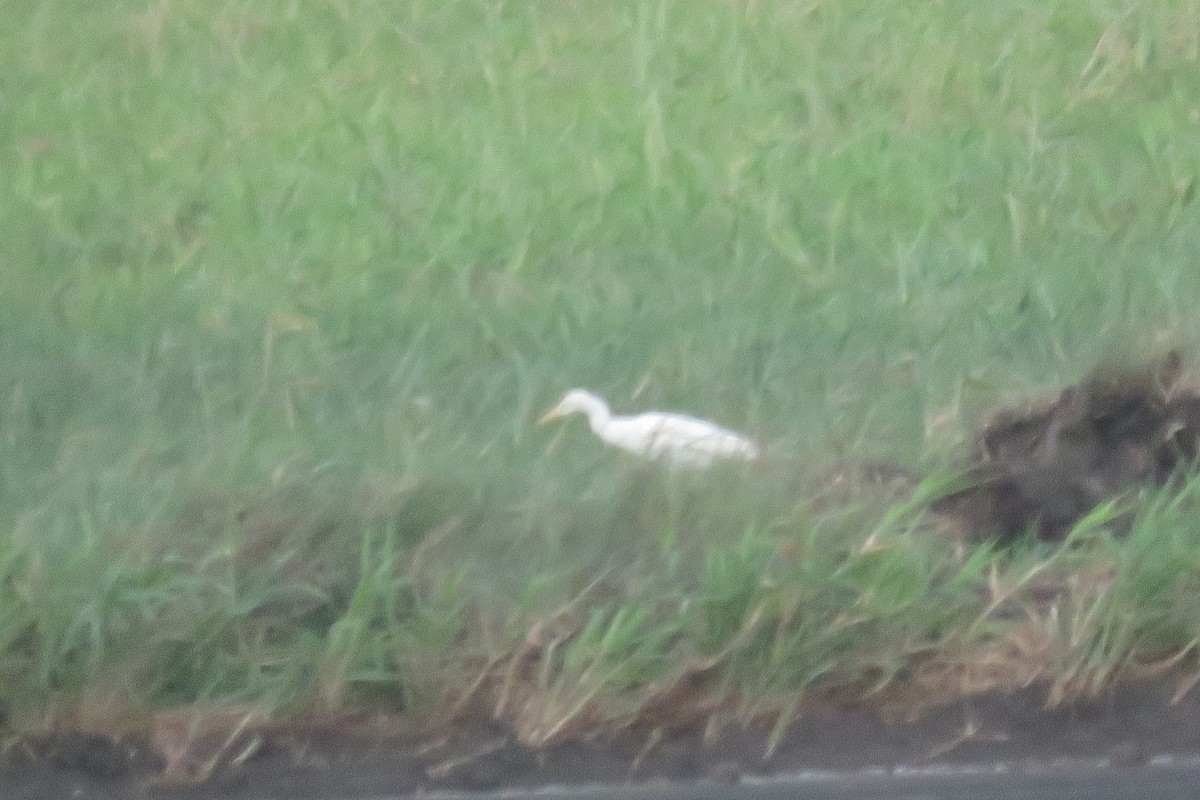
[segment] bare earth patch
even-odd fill
[[[1173,351],[1154,364],[1142,368],[1097,370],[1079,383],[1065,387],[1055,400],[998,410],[985,425],[976,442],[969,473],[970,486],[935,503],[934,509],[960,515],[971,534],[1012,539],[1033,528],[1042,539],[1059,539],[1094,508],[1141,486],[1167,483],[1182,469],[1192,467],[1200,447],[1200,394],[1181,382],[1181,357]]]

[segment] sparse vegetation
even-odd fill
[[[483,706],[538,744],[605,724],[708,725],[752,717],[785,722],[815,696],[907,702],[1044,679],[1054,699],[1097,690],[1124,670],[1172,665],[1188,676],[1200,634],[1196,483],[1131,493],[1086,515],[1062,543],[963,544],[925,514],[931,489],[953,478],[990,408],[1077,380],[1094,362],[1181,346],[1187,360],[1200,326],[1200,220],[1195,199],[1200,160],[1200,3],[1059,2],[580,2],[114,3],[9,3],[0,37],[0,275],[0,720],[10,738],[63,726],[114,732],[216,712],[239,736],[247,721],[359,708],[441,714]],[[767,444],[765,463],[686,474],[643,465],[599,446],[576,425],[548,431],[531,424],[566,387],[593,386],[623,411],[668,407],[720,421]],[[871,463],[928,477],[919,487],[865,478]],[[1114,536],[1103,523],[1128,512],[1130,536]]]

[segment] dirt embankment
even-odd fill
[[[816,770],[849,771],[871,768],[1003,763],[1029,767],[1070,759],[1098,759],[1125,766],[1145,765],[1154,756],[1200,754],[1200,693],[1179,694],[1179,682],[1162,679],[1118,686],[1104,696],[1046,710],[1044,688],[1031,687],[1016,693],[995,692],[962,699],[928,711],[915,719],[893,718],[867,706],[815,706],[774,742],[770,727],[731,727],[711,739],[700,728],[661,735],[638,727],[536,750],[521,744],[514,732],[484,717],[464,721],[450,729],[391,720],[352,720],[288,730],[252,729],[226,751],[205,782],[164,778],[162,760],[132,743],[119,744],[96,736],[61,737],[0,768],[0,796],[12,800],[55,797],[96,798],[176,798],[194,800],[276,797],[303,798],[352,798],[442,790],[477,791],[595,783],[622,784],[664,781],[737,783],[746,777]]]

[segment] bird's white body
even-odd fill
[[[682,414],[658,412],[649,412],[634,416],[614,416],[602,398],[582,389],[573,389],[566,394],[557,406],[541,418],[543,422],[574,413],[583,413],[587,418],[590,428],[604,442],[651,460],[664,461],[694,467],[707,467],[717,460],[754,460],[760,455],[755,444],[747,438],[710,422]]]

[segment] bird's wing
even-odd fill
[[[710,422],[680,414],[647,415],[646,432],[647,436],[646,453],[651,458],[672,457],[709,464],[714,457],[743,454],[752,456],[756,451],[752,444],[744,437]]]

